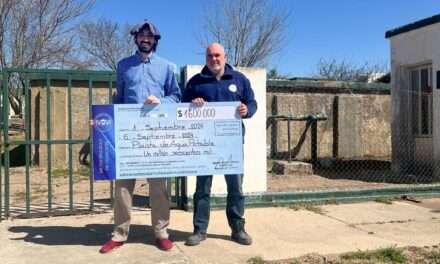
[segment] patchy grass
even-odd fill
[[[311,203],[294,203],[296,204],[291,204],[287,207],[290,209],[292,209],[296,211],[301,210],[305,210],[313,212],[319,214],[323,214],[325,213],[323,209],[315,204]]]
[[[370,250],[364,251],[359,251],[345,254],[341,255],[341,259],[348,260],[364,260],[376,262],[395,263],[405,263],[406,259],[402,249],[398,249],[394,247],[388,247],[380,249],[369,251]]]
[[[52,171],[52,177],[55,178],[68,178],[69,174],[69,170],[64,168],[57,168],[53,170]],[[72,174],[75,175],[79,175],[80,178],[88,178],[90,175],[90,168],[82,166],[79,169],[72,171]]]
[[[325,204],[328,205],[338,205],[339,203],[337,200],[333,198],[334,199],[329,199],[325,201]]]
[[[247,264],[285,264],[300,264],[302,263],[301,260],[297,259],[293,259],[277,261],[268,261],[258,256],[257,257],[253,257],[247,260]]]
[[[378,197],[380,198],[376,198],[374,201],[378,203],[388,204],[391,205],[395,199],[390,197]]]
[[[52,170],[51,176],[54,178],[67,178],[68,176],[68,170],[66,169],[56,169]]]
[[[249,259],[248,259],[246,263],[249,264],[262,264],[269,263],[267,262],[261,257],[257,256],[258,257],[253,257]]]
[[[90,169],[89,167],[81,166],[77,171],[77,173],[81,176],[85,177],[89,177],[90,175]]]
[[[415,246],[401,248],[391,247],[383,248],[376,250],[370,250],[360,251],[336,255],[322,255],[314,253],[304,255],[300,257],[280,260],[266,260],[260,257],[255,257],[248,259],[247,263],[250,264],[380,264],[396,264],[400,263],[411,264],[440,264],[440,243],[439,245],[420,247],[413,247]]]
[[[440,251],[429,251],[425,253],[424,252],[423,256],[428,262],[429,263],[440,263]]]

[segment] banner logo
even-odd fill
[[[105,113],[101,113],[97,115],[94,120],[94,125],[98,130],[102,132],[106,132],[113,128],[113,120],[111,116],[109,114]]]

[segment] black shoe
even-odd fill
[[[190,246],[195,246],[199,244],[200,244],[201,241],[206,240],[206,234],[205,234],[198,232],[194,232],[193,234],[188,237],[185,243],[185,245]]]
[[[231,235],[231,240],[236,242],[242,245],[250,245],[252,244],[252,240],[251,236],[247,234],[244,230],[239,230],[241,231],[233,231]]]

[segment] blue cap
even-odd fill
[[[140,32],[141,31],[145,29],[149,30],[154,36],[156,40],[160,39],[161,37],[159,30],[150,22],[149,22],[146,20],[145,20],[140,23],[136,25],[130,30],[130,34],[134,36]]]

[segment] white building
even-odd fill
[[[258,110],[252,118],[244,120],[246,130],[244,143],[244,168],[243,191],[245,194],[260,193],[267,191],[267,169],[266,156],[267,154],[266,143],[266,69],[256,68],[238,68],[237,70],[244,74],[249,80],[254,91],[256,100],[258,105]],[[213,178],[211,195],[221,197],[227,195],[227,190],[224,177],[218,175]],[[185,83],[193,76],[201,71],[203,66],[199,65],[186,65],[184,71]],[[196,177],[187,177],[187,185],[188,195],[191,201],[195,189]]]
[[[412,175],[420,182],[428,182],[440,178],[440,42],[440,14],[409,24],[387,31],[385,36],[390,40],[391,47],[392,123],[392,154],[393,170],[400,175]]]

